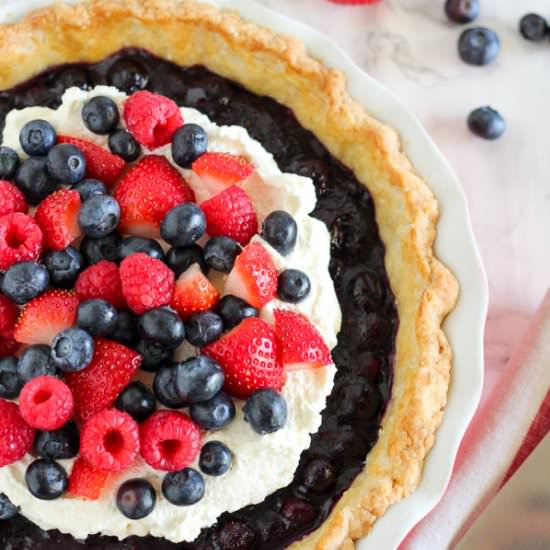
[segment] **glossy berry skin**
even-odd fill
[[[137,140],[126,130],[118,130],[110,134],[108,141],[109,148],[113,154],[120,156],[127,162],[133,162],[141,155],[141,146]]]
[[[138,331],[142,339],[173,349],[183,342],[185,335],[185,329],[182,321],[175,311],[167,307],[153,309],[148,311],[139,317],[138,322]]]
[[[34,448],[38,455],[44,458],[48,458],[56,460],[73,458],[78,455],[80,446],[80,436],[78,427],[73,421],[69,421],[64,426],[57,430],[51,431],[38,431],[34,443]]]
[[[235,407],[232,398],[222,391],[218,393],[209,400],[199,403],[192,404],[189,409],[192,419],[202,428],[211,431],[219,430],[229,424],[235,418]]]
[[[506,129],[506,122],[500,114],[499,112],[487,106],[476,109],[469,114],[468,121],[468,127],[473,133],[482,138],[489,140],[495,140],[502,136]]]
[[[10,148],[5,146],[0,146],[0,180],[12,180],[15,175],[17,169],[19,165],[20,160],[18,155],[16,151]]]
[[[81,151],[71,144],[59,144],[53,146],[48,153],[47,158],[47,170],[50,177],[63,184],[73,184],[78,182],[83,179],[86,169],[86,161]]]
[[[54,192],[58,185],[56,181],[47,174],[45,157],[32,157],[23,161],[18,168],[15,177],[15,184],[24,194],[27,200],[31,205],[36,206],[45,198],[50,194]]]
[[[208,136],[204,129],[198,125],[190,123],[191,124],[185,124],[175,132],[172,140],[171,151],[175,163],[181,167],[189,169],[195,160],[207,151],[208,143]]]
[[[500,49],[500,41],[497,35],[493,30],[483,27],[474,27],[463,31],[459,38],[458,47],[459,57],[466,63],[471,65],[482,66],[491,63],[496,57]]]
[[[171,245],[179,247],[185,247],[193,245],[204,233],[206,229],[206,219],[200,207],[194,203],[188,202],[177,206],[168,211],[161,223],[160,230],[161,237]]]
[[[137,422],[142,422],[148,418],[156,409],[156,400],[152,392],[141,382],[132,382],[124,389],[115,402],[115,406],[117,409],[127,413]]]
[[[175,384],[177,370],[172,366],[163,366],[155,374],[153,385],[153,390],[156,397],[165,407],[177,409],[186,406],[185,400],[177,394]]]
[[[18,359],[17,368],[18,375],[22,383],[24,384],[35,378],[42,376],[56,376],[56,369],[51,356],[51,348],[47,345],[39,344],[29,346],[22,352]]]
[[[168,473],[164,478],[162,485],[162,491],[165,498],[174,505],[181,506],[188,506],[196,503],[203,498],[205,491],[205,484],[202,475],[196,470],[192,468],[186,468],[180,471]]]
[[[156,502],[156,495],[155,490],[151,484],[145,479],[131,479],[124,482],[118,489],[116,499],[116,504],[121,513],[126,517],[133,520],[139,520],[151,514],[154,509]]]
[[[479,0],[447,0],[445,4],[445,11],[448,18],[452,21],[459,24],[464,24],[472,22],[478,17],[480,10],[480,5]]]
[[[226,330],[230,330],[236,326],[244,319],[252,317],[259,317],[259,310],[252,306],[242,299],[232,295],[225,295],[216,306],[215,310],[222,318]]]
[[[198,347],[204,346],[218,339],[224,330],[224,326],[222,318],[216,313],[209,311],[195,313],[185,322],[186,335],[187,339],[191,345]]]
[[[99,238],[107,236],[116,229],[120,221],[121,211],[118,203],[111,195],[97,195],[85,201],[81,208],[78,218],[79,225],[87,236],[94,238]]]
[[[520,21],[519,28],[521,35],[527,40],[537,42],[544,40],[548,35],[549,29],[547,21],[541,16],[533,12],[522,17]]]
[[[116,256],[118,262],[136,253],[144,253],[153,258],[163,261],[165,257],[163,249],[155,239],[140,237],[129,237],[124,239],[119,243]]]
[[[199,462],[199,466],[202,472],[211,476],[220,476],[228,472],[232,466],[233,454],[227,446],[221,442],[217,441],[208,441],[203,447],[200,454]]]
[[[157,372],[162,366],[171,362],[174,353],[173,349],[162,346],[162,345],[151,342],[142,339],[137,345],[136,350],[143,358],[141,369],[148,372]]]
[[[13,519],[19,512],[20,508],[14,505],[4,493],[0,493],[0,521],[3,521]]]
[[[19,394],[23,385],[18,376],[17,369],[18,360],[14,357],[6,357],[0,359],[0,398],[9,399],[15,399]]]
[[[55,130],[51,124],[44,120],[37,119],[26,123],[21,130],[19,138],[20,144],[23,150],[30,156],[39,156],[46,155],[49,151],[56,143],[57,137]]]
[[[253,393],[248,399],[243,409],[245,419],[255,431],[261,435],[275,432],[283,428],[286,423],[287,417],[287,405],[285,400],[281,394],[271,389],[261,389]]]
[[[77,277],[84,264],[84,259],[78,250],[71,246],[63,250],[57,251],[47,251],[44,255],[42,260],[48,271],[50,276],[50,283],[54,286],[67,289],[73,287]]]
[[[82,457],[78,457],[73,465],[69,479],[69,483],[67,492],[71,495],[90,500],[98,500],[102,495],[105,487],[108,481],[111,476],[111,472],[96,468],[90,464]]]
[[[297,238],[297,225],[293,217],[285,211],[279,210],[270,213],[264,221],[262,228],[262,237],[276,250],[282,255],[286,256],[294,249]]]
[[[72,186],[72,189],[77,191],[79,193],[82,203],[94,196],[107,194],[108,192],[107,186],[102,182],[96,179],[84,179],[80,181]]]
[[[106,236],[96,239],[89,237],[85,237],[82,241],[80,248],[80,251],[88,264],[92,265],[104,260],[111,262],[117,261],[117,255],[118,247],[123,239],[121,237],[116,231]]]
[[[81,302],[77,312],[77,326],[93,336],[108,336],[116,329],[118,318],[118,311],[113,305],[106,301],[101,299],[94,299]]]
[[[90,363],[94,354],[94,342],[89,333],[79,328],[71,328],[63,331],[56,336],[52,342],[51,350],[52,360],[56,367],[65,372],[78,372],[86,368]]]
[[[103,260],[90,266],[80,273],[75,284],[75,289],[78,295],[81,300],[98,299],[104,299],[119,309],[126,307],[126,301],[123,295],[119,267],[113,262]]]
[[[118,124],[119,120],[119,112],[116,103],[110,98],[103,96],[96,96],[87,102],[82,109],[82,118],[87,128],[94,133],[102,135],[107,134],[114,130]]]
[[[241,253],[242,249],[238,242],[228,237],[222,236],[211,238],[206,244],[204,248],[204,258],[209,267],[217,271],[225,273],[229,273],[232,269],[234,265],[236,257]]]
[[[110,339],[114,340],[128,347],[134,347],[139,342],[139,335],[137,329],[137,316],[133,313],[127,310],[119,310],[117,322],[113,332],[110,335]]]
[[[176,367],[175,386],[176,394],[187,403],[198,403],[206,401],[213,398],[222,388],[224,383],[224,374],[222,369],[218,363],[206,356],[198,356],[177,364]]]
[[[50,276],[48,270],[44,265],[31,261],[23,261],[10,267],[5,274],[2,284],[1,291],[15,303],[19,305],[23,305],[39,295],[47,289],[50,281]]]
[[[202,272],[206,275],[209,269],[205,261],[202,248],[196,244],[186,248],[171,247],[167,254],[166,263],[174,272],[176,277],[178,277],[190,267],[194,263],[198,264]]]
[[[62,466],[53,460],[45,458],[41,458],[36,460],[30,464],[25,473],[25,482],[30,493],[35,497],[42,500],[53,500],[59,498],[65,493],[68,484],[66,471]]]
[[[295,269],[288,269],[283,271],[279,275],[277,292],[279,297],[284,301],[291,303],[298,303],[304,300],[309,295],[311,288],[310,278],[302,271]]]

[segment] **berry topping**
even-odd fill
[[[194,203],[189,202],[176,206],[167,213],[162,222],[160,228],[160,235],[165,241],[174,246],[181,247],[185,247],[193,245],[197,240],[201,238],[206,229],[206,220],[201,208]]]
[[[3,521],[12,519],[19,513],[20,509],[19,507],[14,505],[4,493],[0,493],[0,521]]]
[[[0,399],[0,467],[10,464],[19,460],[32,448],[35,434],[34,430],[24,421],[16,404]]]
[[[126,517],[133,520],[139,520],[151,514],[154,509],[156,502],[156,493],[151,483],[144,479],[131,479],[124,482],[118,490],[116,498],[116,504],[120,512]]]
[[[480,5],[479,0],[447,0],[445,4],[445,11],[449,19],[454,22],[460,24],[464,24],[472,22],[478,17],[480,10]]]
[[[85,269],[79,276],[75,285],[75,289],[81,300],[100,299],[105,300],[118,308],[122,308],[126,306],[126,301],[123,294],[119,268],[114,262],[102,260]]]
[[[150,155],[143,158],[129,170],[121,180],[113,195],[121,207],[121,214],[120,231],[131,235],[158,238],[160,234],[160,224],[169,210],[182,203],[194,201],[194,193],[176,169],[162,156]]]
[[[156,400],[152,392],[141,382],[132,382],[124,389],[115,402],[115,407],[120,410],[130,415],[136,421],[141,423],[149,417],[156,409]]]
[[[220,339],[204,348],[202,352],[215,360],[222,366],[225,376],[224,390],[236,397],[245,399],[258,389],[269,388],[280,390],[283,384],[283,370],[279,360],[279,353],[274,328],[263,320],[258,318],[249,318],[244,320],[236,327]]]
[[[519,28],[520,32],[524,38],[530,41],[537,42],[544,40],[548,36],[549,30],[548,24],[545,18],[535,13],[531,13],[522,17],[520,21]]]
[[[90,198],[84,202],[78,216],[78,223],[86,235],[92,238],[101,238],[106,236],[113,232],[117,227],[120,221],[121,211],[118,203],[111,195],[98,195]]]
[[[37,260],[42,252],[43,238],[43,233],[33,218],[19,212],[17,212],[0,217],[0,271],[5,271],[13,264],[27,260]]]
[[[116,231],[104,237],[95,239],[94,238],[86,237],[81,241],[80,251],[87,263],[91,265],[99,262],[105,260],[112,262],[118,261],[117,254],[118,247],[123,239],[121,237]]]
[[[16,357],[6,357],[4,358],[0,358],[0,398],[9,399],[17,398],[22,388],[22,383],[17,372],[17,366],[18,362]]]
[[[76,146],[66,143],[61,143],[52,147],[48,153],[46,166],[48,174],[54,179],[60,183],[65,184],[73,184],[78,182],[83,179],[86,171],[86,161],[82,152]]]
[[[208,144],[208,138],[207,134],[203,128],[196,124],[185,124],[175,132],[172,141],[171,152],[175,163],[181,167],[189,169],[194,161],[202,155],[206,153]]]
[[[194,461],[200,449],[201,437],[200,430],[189,417],[179,412],[162,410],[154,413],[140,426],[141,454],[145,461],[155,469],[174,472],[184,468]]]
[[[77,277],[84,264],[83,258],[79,251],[70,246],[63,250],[57,251],[49,251],[44,254],[43,258],[43,262],[49,273],[50,277],[50,283],[54,286],[62,288],[70,288],[74,286]]]
[[[137,253],[144,253],[153,258],[164,261],[165,257],[163,249],[156,240],[142,237],[129,237],[122,240],[118,245],[116,255],[118,261],[122,261],[124,259]]]
[[[68,482],[68,486],[67,493],[74,496],[90,500],[98,500],[101,496],[111,473],[105,470],[94,467],[81,457],[79,457],[74,464]]]
[[[196,470],[192,468],[184,468],[183,470],[167,474],[164,478],[162,485],[162,492],[166,499],[173,504],[179,506],[188,506],[196,503],[203,498],[205,491],[205,484],[202,475]]]
[[[240,323],[243,319],[253,317],[259,317],[259,310],[252,306],[242,299],[232,295],[225,295],[216,306],[215,311],[220,315],[223,320],[224,326],[226,330],[232,329]]]
[[[6,215],[16,212],[27,213],[28,207],[26,203],[24,194],[14,185],[7,181],[0,180],[0,218]]]
[[[5,180],[12,180],[14,177],[16,172],[19,165],[20,160],[18,155],[16,151],[10,148],[5,146],[0,146],[0,179]]]
[[[144,340],[141,340],[136,347],[136,351],[142,355],[143,359],[141,369],[148,372],[157,372],[161,366],[166,364],[172,361],[174,353],[173,349],[164,347],[156,343]]]
[[[78,372],[86,368],[90,363],[93,357],[94,351],[94,342],[89,333],[79,328],[69,328],[59,333],[52,342],[51,351],[52,361],[57,368],[65,372]]]
[[[99,299],[93,299],[82,302],[79,306],[77,313],[77,325],[82,329],[94,336],[108,336],[112,334],[117,326],[118,312],[115,307],[105,300]]]
[[[235,418],[235,407],[233,401],[230,396],[223,392],[220,392],[207,401],[191,404],[189,408],[190,414],[193,420],[202,428],[211,431],[219,430],[230,423]]]
[[[211,268],[224,273],[229,273],[232,269],[234,265],[236,257],[240,254],[242,250],[240,245],[234,240],[228,237],[222,236],[210,238],[205,246],[204,251],[204,258],[206,262]]]
[[[123,116],[129,131],[139,143],[151,149],[163,146],[170,142],[176,130],[183,125],[183,119],[178,106],[174,101],[166,97],[146,91],[139,91],[130,96],[125,102]]]
[[[11,266],[6,273],[2,282],[2,292],[18,305],[21,305],[33,299],[46,290],[50,281],[49,271],[43,265],[30,261],[24,261]]]
[[[288,269],[283,271],[279,275],[277,293],[281,300],[291,303],[297,303],[302,301],[309,295],[311,288],[311,284],[308,276],[302,271],[295,269]]]
[[[46,155],[51,148],[55,145],[57,137],[55,130],[51,124],[44,120],[37,119],[27,122],[22,128],[19,137],[20,144],[25,153],[31,156],[41,156]]]
[[[70,421],[58,430],[50,431],[41,431],[37,433],[34,444],[34,449],[41,457],[55,459],[66,459],[75,457],[79,453],[80,443],[80,436],[78,428],[74,422]]]
[[[116,326],[113,332],[110,336],[111,339],[129,347],[133,347],[139,342],[139,335],[137,331],[137,316],[128,310],[119,310]]]
[[[498,36],[493,30],[483,27],[475,27],[463,31],[459,38],[458,47],[459,57],[466,63],[479,66],[486,65],[492,62],[496,57],[500,48],[500,42]]]
[[[141,155],[141,146],[127,130],[118,130],[109,135],[108,142],[109,148],[113,154],[120,156],[127,162],[133,162]]]
[[[182,343],[185,337],[185,332],[184,325],[177,313],[167,307],[162,307],[147,311],[138,319],[138,331],[142,339],[170,349],[174,349]]]
[[[51,356],[51,348],[47,345],[31,345],[24,349],[19,358],[17,365],[17,372],[20,380],[24,384],[35,378],[42,376],[56,376],[56,369]]]
[[[81,438],[81,455],[92,466],[108,471],[119,471],[127,468],[132,465],[139,452],[140,445],[139,438],[139,429],[137,424],[130,415],[115,409],[108,409],[99,412],[88,418],[82,427]]]
[[[32,300],[23,308],[14,330],[14,337],[18,342],[26,344],[49,344],[58,333],[74,325],[79,301],[78,297],[72,292],[61,290],[50,290],[45,292],[40,296]]]
[[[19,314],[19,310],[16,306],[7,296],[0,294],[0,337],[12,337],[13,333],[13,329]]]
[[[98,412],[110,408],[122,390],[128,385],[139,368],[142,360],[139,354],[117,342],[97,337],[95,341],[95,351],[92,361],[88,367],[82,371],[74,373],[67,373],[66,382],[72,391],[75,403],[75,416],[78,421],[83,422]]]
[[[44,244],[46,248],[58,251],[63,250],[81,235],[81,229],[78,222],[79,212],[81,208],[81,201],[79,193],[75,190],[61,189],[52,194],[43,200],[36,210],[35,218],[44,236]]]
[[[90,198],[94,196],[108,194],[108,189],[104,183],[96,179],[85,179],[72,186],[72,189],[78,192],[80,196],[82,202],[84,202]]]
[[[42,430],[56,430],[62,427],[72,416],[74,405],[72,393],[64,382],[52,376],[39,376],[27,382],[21,391],[19,399],[19,408],[22,417],[30,426]]]
[[[186,321],[185,326],[187,339],[191,345],[198,347],[202,347],[218,339],[224,330],[224,326],[222,318],[216,313],[209,311],[204,311],[193,315]]]
[[[15,183],[19,190],[23,192],[28,202],[32,205],[36,206],[57,188],[57,183],[54,179],[50,178],[46,171],[46,157],[31,157],[21,163],[15,175]]]
[[[497,139],[502,136],[506,129],[506,122],[499,112],[487,106],[473,110],[468,117],[468,127],[474,134],[484,139],[493,140]]]
[[[167,366],[162,366],[155,374],[153,385],[153,390],[157,398],[165,407],[178,409],[187,406],[185,402],[178,394],[176,390],[176,379],[177,371],[175,367],[171,365]]]
[[[29,465],[25,473],[25,482],[30,493],[35,497],[42,500],[53,500],[59,498],[65,493],[68,484],[66,471],[61,465],[50,459],[42,458],[36,460]]]
[[[124,59],[118,59],[110,68],[107,74],[107,83],[128,94],[132,94],[137,91],[145,88],[150,80],[146,70],[141,63],[136,60]]]
[[[231,294],[241,298],[256,308],[261,308],[271,300],[275,296],[277,288],[277,272],[270,255],[263,246],[255,242],[246,246],[243,251],[237,258],[234,266],[227,279],[225,287],[225,294]]]
[[[10,356],[17,352],[20,346],[20,344],[12,338],[6,338],[0,337],[0,358]]]
[[[205,261],[202,248],[198,245],[194,245],[186,248],[180,248],[172,247],[168,252],[166,258],[166,263],[174,272],[177,277],[187,270],[194,263],[198,264],[202,272],[206,275],[209,269]]]
[[[200,454],[199,464],[201,471],[210,476],[220,476],[228,472],[232,466],[233,454],[229,448],[223,443],[219,441],[208,441],[203,447]]]
[[[117,127],[119,120],[119,113],[117,105],[111,98],[103,96],[96,96],[89,100],[82,108],[82,118],[87,128],[92,132],[98,134],[108,134]]]
[[[287,417],[287,405],[285,400],[280,393],[271,389],[262,389],[253,393],[248,399],[243,409],[245,421],[249,423],[254,430],[261,435],[275,432],[283,428],[286,423]]]
[[[294,219],[291,215],[284,211],[279,210],[270,213],[264,221],[262,228],[262,237],[276,250],[282,255],[285,256],[291,252],[295,246],[297,238],[297,225]]]
[[[197,403],[206,401],[211,399],[222,389],[224,382],[224,373],[220,365],[210,358],[206,356],[197,356],[189,359],[175,366],[176,371],[174,380],[175,384],[175,394],[187,403]]]

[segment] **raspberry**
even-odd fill
[[[179,412],[162,410],[152,414],[140,427],[141,453],[145,461],[154,468],[165,471],[178,471],[189,465],[196,457],[200,449],[201,441],[200,431],[196,424],[187,416]]]
[[[13,338],[13,329],[19,314],[19,310],[15,304],[8,298],[4,295],[0,293],[0,338],[10,339]]]
[[[161,261],[143,253],[137,253],[124,259],[120,266],[120,276],[122,283],[122,290],[129,307],[136,313],[140,315],[151,309],[169,304],[174,291],[175,279],[174,273]]]
[[[41,230],[34,219],[20,212],[17,212],[0,217],[0,271],[5,271],[12,265],[21,261],[38,259],[42,251],[43,239],[43,235]]]
[[[0,217],[16,212],[27,213],[28,209],[24,195],[19,189],[8,181],[0,180]]]
[[[15,341],[13,338],[4,338],[0,337],[0,358],[7,357],[12,355],[18,350],[20,346],[19,342]]]
[[[51,376],[39,376],[27,382],[21,391],[19,399],[19,406],[21,415],[28,424],[37,429],[50,431],[59,429],[71,418],[74,406],[73,396],[69,388],[63,381]]]
[[[21,459],[25,454],[31,450],[33,444],[35,432],[23,419],[16,404],[0,399],[0,467],[8,465]]]
[[[96,500],[100,498],[110,475],[108,471],[96,468],[80,457],[74,463],[68,482],[68,488],[67,492],[72,495],[90,500]]]
[[[128,468],[134,461],[139,452],[140,444],[138,424],[126,413],[113,409],[109,409],[97,413],[87,420],[82,429],[81,436],[81,456],[93,467],[108,471],[118,471]]]
[[[183,125],[183,119],[178,106],[174,101],[166,97],[146,91],[140,91],[135,93],[127,99],[124,105],[124,119],[129,130],[133,137],[143,145],[151,149],[163,146],[170,142],[176,130]]]
[[[82,300],[97,299],[102,299],[107,301],[117,308],[126,308],[126,301],[123,295],[119,269],[115,263],[106,260],[102,260],[89,267],[79,274],[75,287],[76,292]]]

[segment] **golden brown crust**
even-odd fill
[[[428,187],[417,175],[402,151],[397,133],[372,117],[347,94],[344,75],[312,58],[300,42],[243,20],[235,13],[221,12],[210,6],[183,0],[94,0],[74,7],[59,5],[34,12],[17,24],[3,27],[0,39],[0,89],[9,88],[52,65],[76,61],[97,61],[124,47],[138,46],[183,65],[202,64],[215,72],[239,82],[256,93],[268,95],[291,108],[304,126],[312,130],[334,155],[352,169],[362,183],[367,184],[375,202],[377,220],[382,239],[386,246],[386,267],[397,304],[400,322],[396,345],[396,358],[392,399],[384,419],[379,440],[370,453],[364,470],[342,497],[325,523],[316,531],[292,547],[298,549],[331,550],[337,548],[352,549],[354,540],[366,534],[388,507],[414,490],[419,481],[425,456],[431,447],[445,407],[450,377],[451,349],[441,328],[442,321],[455,304],[459,288],[453,276],[434,256],[432,250],[438,215],[437,203]]]

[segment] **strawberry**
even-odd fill
[[[93,299],[102,299],[107,301],[118,308],[126,308],[126,301],[122,292],[122,286],[120,278],[119,268],[116,263],[106,260],[102,260],[89,267],[79,274],[75,286],[75,290],[82,301]]]
[[[234,266],[227,279],[225,286],[225,294],[231,294],[239,297],[255,307],[260,308],[270,301],[275,296],[277,289],[277,272],[270,255],[261,244],[255,242],[247,245],[241,254],[236,259]]]
[[[19,342],[16,341],[12,338],[4,338],[0,336],[0,358],[7,357],[11,356],[16,353],[20,346]]]
[[[79,456],[74,463],[68,482],[68,488],[67,493],[74,496],[90,500],[96,500],[100,498],[111,473],[105,470],[93,467],[83,458]]]
[[[203,273],[197,263],[193,263],[187,270],[180,275],[176,282],[175,287],[174,294],[170,304],[172,308],[176,310],[180,317],[185,320],[195,313],[212,309],[219,299],[219,293],[209,280]]]
[[[237,241],[243,246],[247,244],[250,240],[258,231],[258,220],[251,201],[246,192],[239,187],[234,185],[202,203],[201,207],[205,215],[207,223],[207,233],[211,236],[227,236]]]
[[[13,337],[13,329],[19,314],[19,310],[17,307],[7,296],[0,294],[0,338],[4,338],[9,339]]]
[[[0,180],[0,217],[16,212],[27,213],[28,209],[24,194],[14,185],[8,181]]]
[[[96,413],[111,407],[118,395],[129,383],[140,366],[142,361],[141,355],[119,343],[98,337],[95,341],[95,350],[93,360],[87,368],[79,372],[67,373],[65,377],[65,381],[73,393],[76,419],[80,422],[84,422]]]
[[[0,217],[0,271],[7,271],[8,268],[16,263],[28,260],[37,260],[40,256],[43,246],[43,234],[40,228],[33,218],[20,212],[16,212]]]
[[[50,344],[53,338],[60,332],[74,325],[80,298],[73,292],[62,290],[49,290],[27,303],[22,310],[14,328],[14,337],[18,342],[26,344]]]
[[[256,390],[264,388],[270,388],[280,391],[284,383],[283,371],[279,358],[277,339],[273,327],[261,318],[247,318],[220,339],[203,348],[203,353],[218,362],[224,368],[225,380],[224,390],[237,398],[246,399]]]
[[[113,195],[121,207],[121,217],[119,228],[120,232],[140,236],[158,238],[160,234],[160,224],[167,212],[181,203],[194,201],[194,193],[177,170],[163,156],[147,155],[132,167],[121,180]]]
[[[100,180],[110,187],[114,185],[121,174],[125,166],[125,161],[120,157],[116,155],[96,144],[85,140],[67,136],[58,136],[58,143],[70,143],[79,149],[84,155],[86,162],[86,177]]]
[[[38,207],[35,214],[35,219],[42,231],[44,236],[44,244],[46,248],[58,251],[63,250],[79,237],[81,236],[82,232],[78,222],[78,216],[81,206],[81,200],[78,191],[66,189],[61,189],[46,197]]]
[[[274,311],[275,323],[275,329],[283,366],[288,371],[316,368],[332,363],[331,354],[321,335],[305,316],[299,313],[277,309]]]

